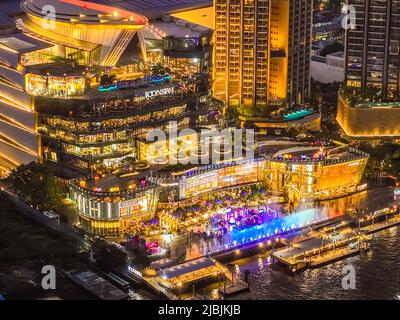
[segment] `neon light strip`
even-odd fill
[[[19,52],[15,50],[2,44],[0,44],[0,49],[2,49],[8,51],[12,53],[17,53]]]
[[[271,237],[282,234],[284,232],[298,229],[314,223],[318,221],[321,221],[342,215],[343,213],[333,215],[325,208],[321,210],[314,208],[310,208],[298,212],[288,216],[280,217],[270,222],[263,224],[240,230],[235,230],[229,233],[224,236],[224,243],[226,244],[230,243],[233,244],[256,240],[265,237]]]
[[[137,24],[144,25],[146,25],[148,22],[147,18],[136,13],[125,10],[104,5],[96,3],[78,0],[60,0],[58,1],[63,2],[82,7],[84,9],[90,9],[103,12],[107,14],[113,15],[114,12],[117,12],[118,16],[128,19],[129,19]]]
[[[0,142],[2,142],[10,146],[23,152],[31,155],[37,157],[38,155],[37,153],[29,149],[25,149],[24,147],[19,147],[19,146],[8,142],[0,138]]]
[[[0,96],[7,100],[7,101],[0,98],[0,102],[5,104],[11,107],[13,107],[20,110],[32,113],[35,112],[32,109],[22,105],[14,104],[8,101],[13,101],[11,100],[0,93]],[[14,100],[13,102],[15,102]]]
[[[0,164],[0,169],[1,169],[7,173],[10,173],[10,168],[8,168]]]
[[[15,120],[4,115],[0,113],[0,120],[0,121],[10,125],[18,128],[32,134],[36,135],[36,132],[30,128]],[[2,117],[6,119],[7,120],[1,119]]]
[[[0,154],[0,158],[1,158],[7,162],[15,166],[18,166],[19,164],[19,163],[12,159],[6,156],[5,154],[1,153]]]
[[[99,86],[98,91],[102,92],[106,92],[116,90],[119,88],[117,86],[113,86],[111,87],[106,88],[102,87],[100,87]]]
[[[36,157],[38,156],[37,152],[36,152],[29,148],[17,142],[9,136],[1,132],[0,133],[0,141],[12,147],[24,152],[32,155]],[[11,141],[11,142],[8,141],[4,139],[5,138]]]
[[[347,136],[351,137],[366,138],[378,138],[378,139],[382,137],[399,137],[400,139],[400,131],[399,134],[389,134],[379,135],[373,134],[357,135],[351,134],[345,129],[337,117],[336,120],[340,127],[344,132]]]

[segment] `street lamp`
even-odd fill
[[[182,282],[180,282],[178,283],[179,293],[179,300],[181,300],[182,294]]]

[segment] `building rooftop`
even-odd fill
[[[0,23],[1,27],[15,25],[13,21],[8,16],[16,13],[20,11],[20,4],[21,0],[8,0],[6,1],[1,1]],[[0,32],[3,31],[0,27]]]
[[[114,188],[118,186],[119,190],[129,190],[130,186],[138,186],[143,185],[140,181],[146,181],[144,178],[140,179],[136,173],[130,175],[126,175],[118,176],[113,174],[109,174],[97,180],[93,179],[86,182],[85,188],[91,190],[97,189],[97,190],[105,192],[109,191]]]
[[[344,52],[342,51],[339,51],[329,54],[328,53],[326,57],[336,57],[343,58],[344,56]]]
[[[372,108],[391,109],[396,108],[396,109],[400,108],[400,101],[396,102],[371,102],[359,103],[355,104],[355,107],[358,108]]]
[[[145,16],[149,19],[155,19],[160,18],[163,14],[168,13],[177,12],[185,10],[202,8],[212,6],[214,1],[210,0],[127,0],[123,1],[109,0],[93,0],[96,2],[111,5],[115,7],[119,7],[124,9],[139,12]]]
[[[2,4],[2,10],[5,10],[1,13],[0,14],[0,35],[7,35],[11,33],[13,33],[17,31],[14,21],[8,17],[7,13],[11,13],[13,12],[13,8],[11,7],[7,7],[3,8],[3,2]]]
[[[24,53],[31,52],[54,46],[47,42],[42,41],[38,39],[31,37],[24,33],[17,33],[4,36],[0,36],[0,44],[5,46],[10,49],[22,54]]]
[[[323,148],[316,146],[298,146],[290,148],[284,149],[279,151],[273,155],[273,158],[279,161],[307,161],[305,162],[314,161],[328,161],[332,160],[335,161],[339,161],[350,160],[351,158],[368,157],[366,153],[360,151],[346,146],[336,147]]]
[[[213,261],[209,258],[201,258],[199,259],[187,262],[165,269],[160,272],[160,275],[164,278],[169,279],[181,276],[181,275],[189,273],[215,265],[215,262]]]
[[[132,25],[142,26],[147,23],[147,19],[143,16],[133,11],[129,11],[123,8],[115,6],[109,6],[104,4],[79,0],[54,0],[50,3],[55,9],[55,13],[56,21],[74,24],[103,24],[101,25],[114,24]],[[48,0],[24,0],[21,4],[21,8],[27,13],[42,18],[46,16],[47,12],[44,12],[42,8],[50,4]]]
[[[161,32],[164,37],[172,36],[178,38],[188,38],[199,37],[203,34],[209,31],[209,29],[201,26],[178,19],[173,19],[169,22],[165,22],[163,21],[151,23],[153,24],[151,25]]]

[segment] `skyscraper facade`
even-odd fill
[[[349,0],[348,4],[353,6],[355,16],[354,25],[346,30],[346,84],[350,87],[358,87],[362,88],[373,87],[381,90],[382,98],[391,98],[399,94],[400,90],[400,56],[399,52],[400,36],[400,1],[396,0]]]
[[[267,115],[281,107],[297,103],[301,103],[308,94],[310,86],[310,76],[309,72],[312,29],[312,0],[214,0],[215,19],[213,85],[213,92],[214,96],[226,102],[229,107],[246,106]]]
[[[348,26],[346,30],[345,71],[345,81],[339,93],[337,116],[337,121],[345,135],[350,138],[375,140],[386,139],[400,139],[400,52],[399,48],[400,40],[400,0],[348,0]]]

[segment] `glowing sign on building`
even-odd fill
[[[151,85],[157,85],[164,84],[164,83],[172,78],[170,75],[161,76],[157,75],[147,75],[143,77],[138,79],[128,80],[123,80],[117,81],[114,85],[110,86],[100,86],[97,90],[101,92],[108,91],[117,90],[132,89],[143,88],[147,87]]]
[[[174,87],[173,86],[169,87],[160,89],[146,91],[145,94],[145,98],[150,98],[164,95],[173,94],[174,92]]]
[[[27,74],[25,77],[26,91],[34,95],[39,95],[53,97],[60,97],[81,96],[85,93],[85,77],[65,76],[46,76],[34,74]]]

